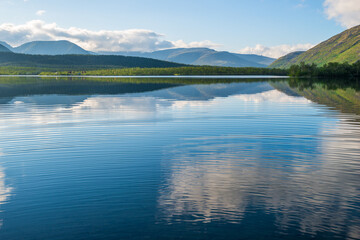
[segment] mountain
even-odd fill
[[[180,48],[176,49],[170,49],[157,51],[150,53],[145,53],[147,57],[175,62],[177,62],[187,64],[195,64],[196,61],[203,56],[212,54],[217,52],[215,50],[204,48]]]
[[[0,43],[0,52],[11,52],[8,48],[4,46]]]
[[[13,49],[14,48],[5,42],[1,41],[0,40],[0,45],[4,46],[5,47],[9,50],[12,51]]]
[[[263,56],[251,54],[240,54],[223,51],[217,51],[207,48],[179,48],[175,49],[170,49],[151,52],[99,52],[100,55],[117,55],[138,57],[149,58],[166,61],[183,64],[194,65],[223,66],[226,67],[266,67],[276,60],[275,59]],[[94,53],[87,51],[75,44],[68,41],[33,41],[14,48],[4,42],[0,42],[4,46],[16,53],[36,55],[96,55]]]
[[[253,62],[267,66],[268,66],[273,63],[276,59],[260,55],[252,54],[234,54],[248,61]]]
[[[197,59],[193,64],[196,65],[204,65],[230,67],[265,67],[265,65],[260,64],[253,62],[248,61],[239,57],[234,54],[227,52],[215,52],[210,54],[206,54]]]
[[[129,68],[137,67],[144,68],[155,68],[178,67],[185,66],[182,64],[173,63],[154,59],[135,57],[119,56],[108,56],[86,55],[59,55],[55,56],[41,55],[36,55],[20,54],[9,52],[0,52],[0,66],[9,66],[32,67],[41,67],[52,68],[56,67],[56,70],[61,70],[62,68],[69,69],[80,69],[84,68],[89,69],[120,68],[124,67]]]
[[[151,52],[99,52],[99,54],[110,55],[118,55],[133,56],[144,57],[168,61],[185,64],[196,65],[222,66],[231,67],[266,67],[272,63],[275,59],[267,57],[257,55],[247,54],[239,54],[227,52],[222,52],[216,51],[212,49],[206,48],[179,48],[175,49],[170,49]]]
[[[304,51],[296,51],[298,52],[293,52],[286,55],[282,57],[281,57],[274,62],[269,66],[272,68],[283,68],[284,65],[291,64],[289,65],[295,64],[292,62],[297,61],[293,59],[295,59],[300,55],[306,52]]]
[[[41,55],[66,55],[70,54],[75,55],[87,55],[91,54],[91,53],[83,49],[77,45],[68,41],[36,41],[27,43],[15,48],[13,48],[13,52],[18,53],[26,54]]]
[[[170,49],[151,52],[99,52],[100,55],[117,55],[150,58],[160,60],[189,65],[205,65],[212,66],[235,67],[266,67],[276,60],[275,59],[263,56],[251,54],[240,54],[223,51],[218,51],[207,48],[178,48],[176,49]],[[87,51],[75,44],[68,41],[33,41],[14,48],[4,42],[0,42],[4,46],[16,53],[36,55],[96,55],[94,53]]]
[[[298,64],[304,62],[310,64],[314,63],[320,66],[330,62],[337,62],[342,63],[347,62],[351,64],[359,60],[360,60],[360,24],[343,32],[321,43],[287,62],[285,62],[282,64],[275,63],[270,66],[271,67],[277,66],[283,68],[287,68],[294,64]]]

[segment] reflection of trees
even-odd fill
[[[124,81],[112,81],[84,79],[81,80],[77,79],[62,79],[58,80],[56,79],[28,78],[22,79],[24,78],[0,78],[0,94],[1,98],[9,98],[9,99],[23,96],[44,95],[68,95],[72,96],[83,95],[89,95],[104,94],[108,95],[132,93],[136,93],[159,90],[177,86],[177,85],[169,83],[160,84],[154,83],[135,84]]]
[[[328,106],[333,107],[345,113],[351,113],[360,114],[360,85],[354,86],[339,82],[320,83],[311,79],[302,79],[298,80],[292,79],[287,82],[272,82],[271,85],[275,88],[283,92],[291,92],[304,97],[316,103],[323,104]]]
[[[276,138],[269,139],[265,136],[235,136],[228,139],[219,137],[204,139],[190,139],[186,144],[179,146],[174,146],[167,153],[167,159],[171,159],[169,166],[171,172],[168,176],[166,184],[160,189],[159,208],[161,212],[169,222],[181,219],[199,220],[205,223],[213,221],[240,222],[246,217],[247,209],[255,207],[276,216],[276,224],[280,229],[285,230],[290,227],[297,227],[302,233],[313,234],[323,231],[346,235],[350,238],[360,238],[360,212],[358,207],[360,192],[358,185],[360,168],[359,156],[360,134],[358,126],[352,126],[342,121],[334,131],[326,134],[318,143],[295,138],[281,140]]]
[[[293,88],[297,88],[301,90],[308,89],[312,89],[317,84],[321,84],[324,89],[331,90],[342,89],[351,88],[356,90],[360,90],[360,83],[359,79],[353,78],[301,78],[291,78],[287,81],[289,85],[289,86]]]

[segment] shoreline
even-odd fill
[[[268,75],[159,75],[116,75],[112,76],[102,75],[96,76],[98,75],[0,75],[0,77],[45,77],[50,78],[63,77],[84,78],[209,78],[213,79],[228,78],[238,79],[249,78],[255,78],[253,79],[262,78],[280,78],[278,79],[285,78],[290,78],[290,76]]]

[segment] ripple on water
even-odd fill
[[[345,113],[299,96],[287,95],[266,82],[255,82],[171,87],[155,91],[116,95],[61,96],[57,95],[18,97],[0,106],[0,201],[0,239],[21,239],[25,235],[32,239],[100,239],[137,238],[164,239],[182,237],[192,239],[214,238],[219,239],[277,239],[281,238],[356,239],[360,238],[360,132],[359,115]]]

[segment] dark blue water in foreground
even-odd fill
[[[264,79],[253,82],[240,82],[186,85],[182,83],[150,82],[133,84],[90,80],[16,80],[0,80],[0,240],[42,239],[250,239],[360,239],[360,117],[349,101],[347,105],[320,87],[307,90],[307,99],[296,89],[290,88],[286,81],[279,83]],[[352,101],[359,101],[360,94],[351,92]]]

